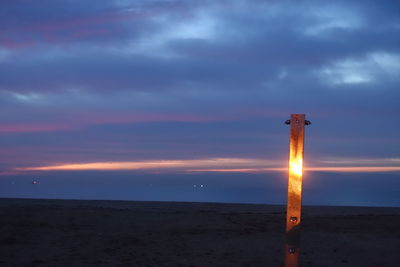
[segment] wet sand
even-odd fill
[[[240,204],[113,201],[5,199],[0,199],[0,266],[282,266],[283,259],[285,210],[284,206]],[[399,266],[400,238],[400,208],[336,207],[315,207],[304,207],[303,216],[302,252],[301,259],[302,266],[374,266]]]

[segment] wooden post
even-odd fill
[[[305,120],[305,114],[292,114],[290,120],[286,121],[286,124],[291,124],[290,135],[290,150],[289,163],[288,186],[287,211],[286,222],[286,235],[285,258],[285,267],[295,267],[299,266],[300,244],[300,228],[301,218],[302,196],[302,181],[303,167],[304,145],[304,125],[308,125],[311,123]]]

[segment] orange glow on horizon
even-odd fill
[[[303,171],[316,172],[351,172],[355,173],[386,172],[400,172],[400,167],[395,166],[389,167],[391,166],[372,166],[350,167],[342,167],[305,167]],[[256,173],[279,172],[286,172],[288,168],[227,168],[223,169],[192,169],[187,172],[231,172],[252,173]]]
[[[332,166],[328,167],[315,167],[305,168],[306,171],[327,172],[396,172],[400,171],[400,166],[350,166],[340,167],[342,166],[334,167],[330,167]]]
[[[22,171],[88,171],[93,170],[104,171],[143,170],[147,171],[156,170],[172,170],[188,172],[229,172],[252,173],[282,172],[286,172],[287,168],[279,167],[285,164],[283,161],[275,160],[268,160],[248,158],[211,158],[207,159],[177,160],[161,160],[110,162],[73,163],[31,167],[25,167],[15,168],[12,172],[16,174]],[[304,171],[329,172],[358,172],[362,173],[371,172],[400,172],[400,166],[325,166],[304,167]],[[290,166],[293,174],[297,175],[301,175],[303,171],[301,160],[294,160]]]
[[[66,171],[71,170],[75,171],[84,170],[140,170],[163,169],[169,169],[184,170],[195,169],[199,170],[208,169],[229,169],[233,166],[242,169],[258,169],[262,166],[275,166],[280,163],[279,161],[263,160],[259,159],[237,158],[211,158],[209,159],[179,160],[165,160],[143,161],[110,162],[100,162],[84,163],[64,164],[35,167],[27,167],[17,168],[14,170],[23,171]]]

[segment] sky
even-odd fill
[[[400,3],[396,1],[356,1],[214,0],[210,1],[178,0],[101,0],[93,2],[74,0],[3,0],[0,4],[0,197],[202,201],[257,203],[284,203],[286,194],[289,127],[283,123],[294,113],[304,114],[313,124],[306,127],[305,150],[304,200],[306,204],[392,206],[400,206],[400,125],[397,120],[400,113]]]

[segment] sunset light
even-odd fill
[[[289,171],[290,173],[298,176],[302,176],[303,172],[303,159],[301,158],[291,158],[289,164]]]
[[[247,266],[296,267],[309,265],[330,267],[351,266],[399,266],[400,229],[400,0],[364,1],[279,1],[117,0],[95,1],[65,0],[0,0],[0,197],[2,266],[200,266]]]
[[[157,170],[187,172],[194,172],[245,173],[287,172],[287,168],[281,166],[285,165],[285,161],[276,160],[252,158],[205,158],[207,159],[177,160],[160,160],[128,161],[96,162],[53,164],[49,165],[26,167],[19,167],[12,169],[15,173],[29,171],[112,171],[138,170],[151,172]],[[391,172],[400,172],[400,167],[397,162],[392,159],[376,159],[376,161],[384,165],[390,163],[392,165],[380,166],[370,165],[371,161],[365,161],[365,165],[350,166],[346,165],[339,159],[336,164],[333,160],[328,165],[324,162],[315,162],[314,166],[310,166],[303,168],[302,158],[296,158],[289,161],[289,172],[294,176],[302,176],[303,171],[314,172],[351,173],[368,173]]]
[[[362,180],[364,189],[360,199],[370,199],[377,193],[388,205],[398,198],[374,191],[397,187],[400,180],[394,178],[400,171],[399,125],[395,123],[399,112],[400,50],[398,43],[399,18],[395,1],[376,4],[361,1],[350,4],[344,0],[328,6],[314,0],[308,4],[279,1],[124,1],[114,0],[97,2],[94,9],[77,1],[2,1],[2,37],[0,41],[0,108],[0,175],[2,179],[3,196],[49,197],[44,192],[62,195],[65,189],[27,192],[16,186],[8,190],[6,185],[17,185],[27,177],[58,177],[52,181],[74,185],[75,189],[68,191],[68,197],[85,197],[88,193],[79,185],[89,178],[111,180],[125,189],[128,182],[158,176],[170,177],[167,185],[179,187],[188,180],[202,177],[220,184],[222,177],[241,178],[239,184],[255,191],[263,189],[252,180],[284,183],[288,174],[293,176],[292,188],[300,188],[299,178],[304,176],[307,186],[319,188],[322,176],[354,197],[352,186],[344,187],[339,181],[342,177],[352,185],[356,179]],[[306,141],[310,148],[304,161],[302,155],[287,155],[287,129],[280,124],[296,111],[305,112],[318,125]],[[282,202],[281,188],[267,185],[273,192],[257,200],[265,203],[270,197]],[[239,190],[217,195],[224,199],[227,195],[242,199],[252,199],[254,192],[247,194]],[[332,201],[320,192],[310,196],[312,200]],[[107,188],[103,183],[96,183],[96,193]],[[180,195],[173,191],[166,191],[174,200]],[[152,191],[148,195],[158,199],[160,194]],[[380,182],[386,177],[392,177],[390,182]],[[119,198],[120,194],[113,191],[112,197]],[[98,199],[109,194],[98,193]],[[40,189],[49,184],[41,182]]]

